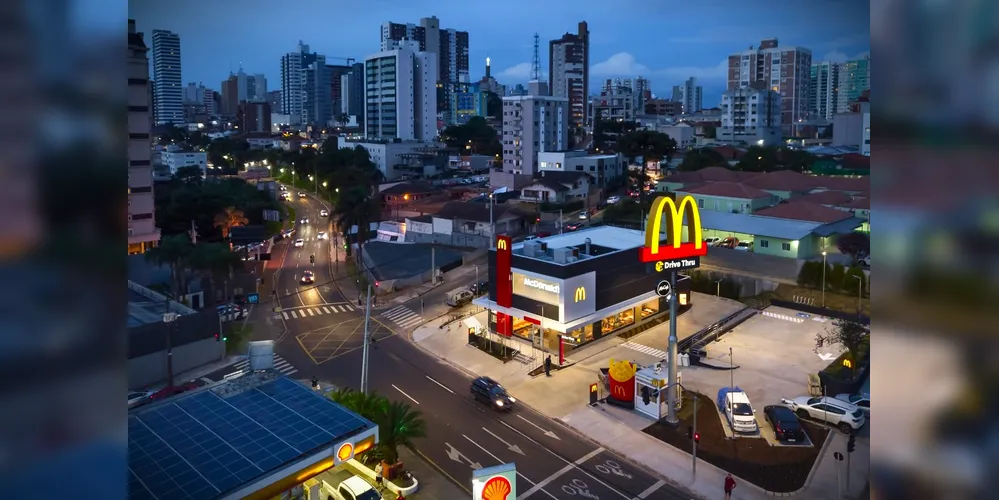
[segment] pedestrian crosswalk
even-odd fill
[[[668,357],[667,353],[661,350],[640,344],[633,342],[629,341],[621,344],[621,346],[652,356],[658,359],[665,359]]]
[[[382,316],[388,319],[392,322],[403,328],[412,328],[418,325],[424,321],[421,316],[405,306],[398,306],[385,312]]]
[[[291,375],[298,372],[298,370],[280,356],[274,353],[274,358],[273,369],[287,376]],[[249,369],[249,359],[245,359],[233,365],[238,370]]]
[[[782,314],[770,312],[771,311],[763,311],[762,315],[777,319],[780,319],[796,323],[802,323],[805,321],[803,318],[799,317],[790,316]]]
[[[279,319],[290,320],[303,318],[352,312],[356,310],[355,306],[348,303],[338,303],[334,304],[326,304],[285,309],[275,315],[275,319]]]

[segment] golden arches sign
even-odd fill
[[[577,287],[574,293],[574,302],[581,302],[586,300],[586,292],[584,287]]]
[[[685,196],[677,203],[671,198],[664,196],[659,196],[653,203],[648,218],[645,230],[645,246],[641,249],[640,256],[642,262],[653,262],[679,259],[706,255],[707,249],[703,240],[699,210],[694,198],[690,196]],[[682,243],[684,217],[686,216],[689,243]],[[666,221],[666,245],[662,246],[660,242],[662,227],[664,217]]]
[[[499,240],[498,240],[496,244],[498,250],[507,250],[507,243],[505,240],[501,239]]]
[[[614,385],[612,389],[612,395],[618,398],[622,398],[622,399],[627,397],[627,392],[622,385]]]

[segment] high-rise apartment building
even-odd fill
[[[635,108],[640,113],[645,107],[646,102],[651,99],[651,89],[649,80],[640,76],[634,80],[633,88],[635,101]]]
[[[861,59],[847,61],[838,65],[838,81],[839,87],[837,106],[837,112],[841,113],[849,110],[850,103],[855,101],[860,98],[864,91],[870,90],[870,57],[868,56]]]
[[[128,223],[128,254],[140,254],[157,245],[160,238],[160,230],[155,226],[153,186],[153,170],[151,164],[151,156],[152,148],[150,131],[152,123],[150,103],[151,99],[149,87],[149,63],[143,34],[136,32],[135,21],[130,19],[128,23],[127,72],[127,97],[128,111],[127,116],[128,138],[128,207],[127,211]]]
[[[221,83],[221,115],[228,117],[233,117],[237,114],[240,101],[239,96],[239,80],[237,75],[231,73],[229,77]]]
[[[682,104],[682,109],[684,114],[691,114],[699,112],[703,109],[703,88],[696,84],[696,79],[691,77],[681,86],[677,87],[679,90],[679,100]]]
[[[611,120],[621,120],[630,121],[635,119],[636,113],[640,111],[635,107],[636,103],[634,92],[634,82],[630,79],[608,79],[602,84],[600,94],[590,99],[588,114],[594,119]]]
[[[239,104],[238,120],[240,124],[240,132],[247,133],[270,134],[272,125],[270,104],[267,102],[244,101]]]
[[[571,127],[577,128],[589,124],[589,108],[588,104],[589,88],[589,68],[590,64],[589,49],[589,33],[586,21],[578,23],[578,30],[576,34],[566,33],[560,39],[549,41],[549,89],[553,97],[567,98],[569,102],[569,116]]]
[[[267,92],[267,100],[271,107],[272,113],[276,113],[280,114],[284,112],[281,107],[282,97],[282,90],[275,90]]]
[[[781,119],[783,111],[781,96],[771,88],[767,88],[761,83],[757,83],[752,87],[742,87],[724,92],[721,105],[721,126],[717,131],[717,140],[724,142],[741,143],[748,145],[771,146],[778,145],[782,138]]]
[[[390,139],[415,140],[427,142],[433,141],[437,135],[437,88],[436,84],[438,72],[436,54],[419,50],[419,44],[413,40],[399,45],[396,49],[379,52],[365,58],[365,109],[364,124],[365,136],[370,139]]]
[[[813,63],[810,69],[809,95],[810,117],[830,120],[837,111],[839,99],[839,71],[838,64],[826,61]]]
[[[502,129],[503,169],[504,173],[527,175],[533,176],[538,170],[538,152],[565,151],[569,146],[569,130],[570,124],[569,99],[565,97],[555,97],[548,95],[547,82],[531,81],[527,95],[503,97],[503,124]]]
[[[154,30],[152,37],[153,67],[155,86],[153,90],[155,97],[154,119],[156,124],[180,124],[184,122],[181,65],[180,40],[178,35],[172,32],[164,30]]]
[[[298,51],[289,53],[283,56],[281,60],[281,78],[282,100],[281,107],[283,114],[289,115],[292,124],[301,124],[305,105],[305,81],[306,77],[303,72],[316,61],[318,54],[308,52],[310,47],[299,40]]]
[[[469,40],[467,32],[440,28],[439,19],[435,16],[420,19],[419,25],[387,22],[382,25],[380,33],[381,51],[385,52],[402,46],[407,39],[419,43],[418,50],[436,54],[438,73],[436,83],[439,89],[437,103],[439,112],[447,112],[451,98],[451,94],[457,90],[459,84],[469,82]]]
[[[266,77],[262,74],[246,74],[241,67],[236,75],[237,78],[238,102],[249,101],[265,101],[267,93]]]
[[[305,99],[301,123],[317,125],[323,127],[332,119],[333,101],[331,91],[331,69],[326,64],[325,56],[317,55],[315,61],[303,70],[304,86],[303,98]]]
[[[365,68],[365,63],[354,63],[349,72],[341,76],[341,106],[339,113],[355,117],[358,125],[364,127],[365,100],[365,82],[364,78]]]
[[[812,55],[809,49],[797,47],[778,47],[778,39],[762,39],[760,46],[730,55],[728,59],[728,91],[761,85],[781,94],[781,122],[785,132],[789,132],[792,126],[808,117],[809,109],[809,84],[812,61]]]
[[[328,65],[327,67],[330,73],[330,79],[332,106],[332,117],[335,121],[342,113],[344,95],[343,84],[343,76],[350,73],[352,66],[346,65]]]

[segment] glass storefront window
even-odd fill
[[[567,333],[566,335],[573,338],[572,343],[577,346],[593,340],[593,327],[591,323],[584,326],[573,330]]]
[[[513,334],[526,340],[530,340],[536,326],[536,325],[519,318],[513,317]]]
[[[641,318],[644,319],[650,316],[659,312],[660,306],[659,299],[658,297],[645,303],[640,306]]]
[[[601,329],[602,335],[606,335],[608,333],[631,325],[635,323],[635,309],[631,308],[614,315],[604,318],[601,322]]]

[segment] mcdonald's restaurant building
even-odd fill
[[[657,284],[670,276],[655,270],[654,265],[640,262],[639,253],[644,244],[644,232],[609,226],[601,226],[514,244],[505,236],[499,236],[489,255],[489,295],[474,299],[474,303],[489,310],[489,329],[494,333],[523,340],[552,351],[563,349],[565,353],[601,338],[620,334],[669,319],[669,302],[656,293]],[[676,286],[680,313],[691,308],[690,278],[681,275]]]

